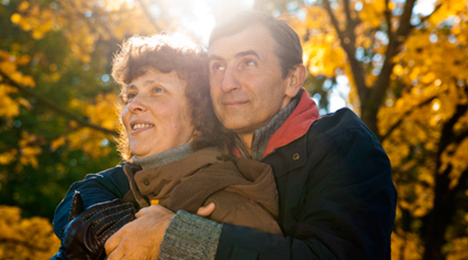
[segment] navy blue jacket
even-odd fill
[[[257,232],[251,229],[224,224],[215,259],[372,259],[390,259],[390,239],[395,216],[396,200],[396,192],[391,175],[391,168],[387,155],[375,137],[359,118],[350,109],[341,109],[335,113],[315,121],[304,136],[285,146],[278,148],[264,158],[263,162],[270,164],[273,169],[279,194],[280,211],[279,224],[286,237]]]

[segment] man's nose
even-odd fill
[[[237,71],[235,69],[227,68],[225,71],[224,76],[221,83],[221,90],[224,92],[229,92],[234,90],[238,90],[240,87],[240,85]]]

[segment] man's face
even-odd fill
[[[281,69],[280,62],[275,53],[276,43],[270,34],[267,28],[261,25],[256,25],[239,33],[219,38],[212,43],[209,49],[210,85],[214,108],[217,117],[225,127],[236,132],[244,142],[243,136],[251,136],[256,129],[266,124],[276,113],[287,105],[298,90],[292,91],[287,87],[290,83],[289,76],[283,79]]]

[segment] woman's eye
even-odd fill
[[[126,103],[130,103],[136,96],[137,95],[133,93],[129,93],[127,94],[126,94],[124,98],[125,102]]]
[[[163,91],[163,89],[159,87],[156,87],[152,90],[156,93],[162,93]]]

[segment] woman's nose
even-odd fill
[[[147,104],[146,100],[143,96],[137,95],[138,96],[134,97],[128,105],[128,108],[131,113],[134,113],[143,112],[147,110]]]

